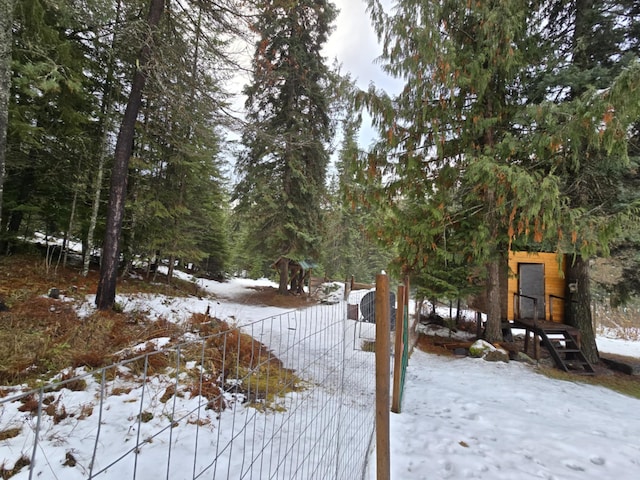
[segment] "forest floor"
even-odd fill
[[[152,320],[142,311],[125,311],[116,303],[113,311],[96,311],[81,319],[77,307],[96,291],[100,273],[92,268],[86,278],[82,276],[77,266],[69,267],[50,265],[37,253],[0,256],[0,385],[11,385],[36,382],[45,375],[84,365],[94,369],[114,363],[114,353],[161,336],[178,337],[184,332],[184,327],[166,320]],[[134,271],[118,281],[117,294],[144,294],[183,297],[200,294],[194,283],[176,278],[169,284],[166,275],[158,274],[155,279],[146,277],[145,272]],[[250,305],[262,305],[295,309],[313,305],[313,299],[306,296],[279,295],[276,288],[264,286],[251,289],[236,301]],[[56,289],[62,301],[49,297],[51,289]]]
[[[150,321],[143,312],[96,311],[81,322],[75,307],[77,303],[85,301],[87,295],[95,294],[98,282],[98,272],[94,269],[84,278],[78,268],[50,265],[40,255],[29,254],[0,257],[0,386],[36,381],[44,374],[62,371],[67,368],[83,365],[94,368],[110,365],[114,353],[132,345],[142,343],[159,336],[177,336],[183,333],[177,325],[167,321]],[[546,374],[568,380],[599,384],[640,398],[640,375],[627,375],[602,364],[597,366],[597,375],[589,377],[561,372],[553,367],[545,349],[541,348],[542,356],[540,364]],[[178,297],[199,294],[194,283],[175,278],[168,285],[166,276],[158,275],[154,281],[142,272],[132,272],[125,278],[119,280],[118,293],[142,293]],[[276,288],[269,286],[253,287],[235,301],[249,305],[262,305],[294,309],[307,307],[317,303],[317,298],[305,296],[279,295]],[[421,336],[418,347],[429,352],[450,355],[451,351],[436,345],[429,337]],[[57,289],[67,302],[60,302],[47,296],[51,288]],[[617,355],[616,361],[636,365],[640,360]]]

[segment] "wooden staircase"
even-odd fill
[[[579,341],[569,329],[558,331],[547,332],[543,329],[540,335],[542,342],[549,352],[557,367],[567,372],[590,374],[594,374],[595,371],[593,367],[584,355],[579,345]]]
[[[524,328],[526,332],[524,348],[525,353],[527,353],[530,333],[533,333],[533,351],[537,361],[539,359],[538,344],[537,336],[545,347],[549,352],[555,363],[558,368],[566,372],[579,373],[590,375],[595,374],[594,368],[586,358],[580,347],[580,335],[579,330],[571,326],[554,322],[544,321],[539,320],[535,321],[522,319],[514,321],[514,326]]]

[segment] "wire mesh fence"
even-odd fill
[[[279,314],[254,323],[231,325],[206,316],[179,344],[169,338],[157,339],[121,354],[127,359],[97,371],[74,370],[60,376],[57,381],[27,391],[23,388],[4,389],[0,403],[0,455],[2,478],[93,479],[355,479],[363,477],[374,426],[375,359],[371,353],[352,345],[356,322],[346,319],[346,302]]]

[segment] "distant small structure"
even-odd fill
[[[294,260],[285,256],[280,256],[271,266],[280,272],[280,290],[283,294],[283,285],[289,285],[289,292],[295,294],[300,294],[304,293],[304,288],[305,284],[309,284],[309,296],[311,293],[310,280],[313,269],[318,267],[318,264],[310,260]]]

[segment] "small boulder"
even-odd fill
[[[509,362],[509,357],[508,352],[500,349],[494,349],[496,350],[489,351],[484,355],[483,359],[487,361],[496,362],[501,361],[507,363]]]
[[[533,359],[523,352],[518,352],[516,358],[517,361],[530,364],[535,366],[536,362]]]
[[[48,297],[54,299],[59,299],[60,297],[60,291],[58,288],[52,287],[54,288],[50,288],[48,292]]]
[[[475,342],[469,347],[469,353],[472,357],[481,358],[488,352],[497,350],[492,344],[490,344],[484,340],[480,339]]]

